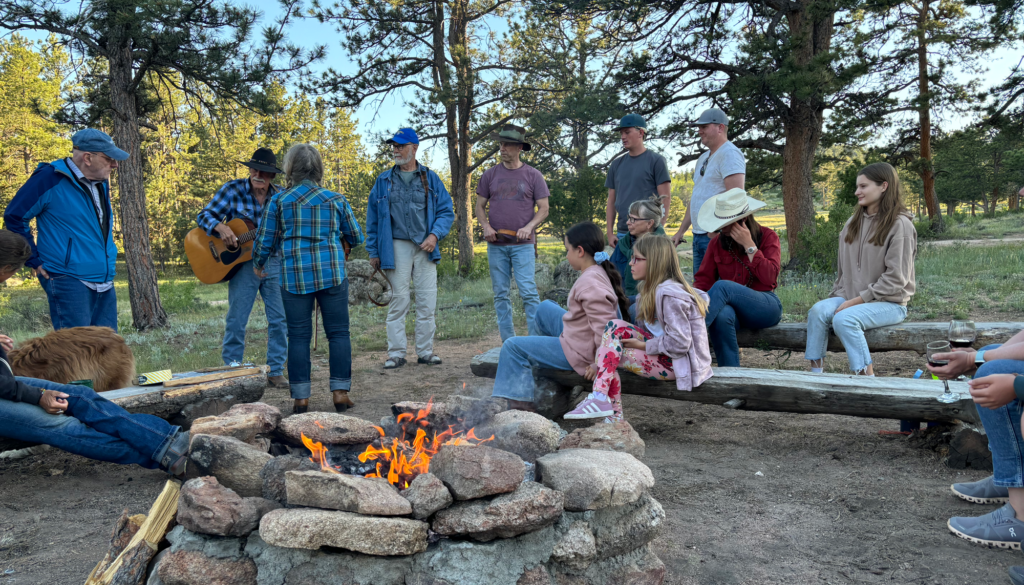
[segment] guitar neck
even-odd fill
[[[249,242],[255,239],[258,230],[252,230],[241,235],[237,238],[239,244],[244,244]]]

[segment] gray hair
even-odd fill
[[[652,231],[659,227],[663,216],[663,208],[658,197],[653,196],[645,200],[639,200],[632,203],[629,208],[628,213],[633,214],[645,220],[654,220]]]
[[[292,187],[308,179],[321,186],[324,167],[321,156],[316,148],[308,144],[300,143],[291,147],[285,156],[283,167],[288,187]]]

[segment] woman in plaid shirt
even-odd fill
[[[312,316],[315,303],[319,303],[326,335],[329,343],[330,388],[336,410],[342,412],[354,405],[348,395],[351,388],[351,351],[348,308],[348,286],[342,237],[353,247],[364,242],[361,229],[346,198],[342,195],[320,187],[323,176],[323,163],[319,151],[307,144],[296,144],[285,155],[284,168],[288,188],[271,199],[264,211],[253,254],[254,269],[259,275],[270,257],[278,250],[283,251],[282,294],[288,329],[288,372],[295,413],[307,412],[311,390],[310,342],[312,337]]]

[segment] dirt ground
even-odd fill
[[[653,492],[668,514],[664,530],[654,544],[667,569],[666,584],[737,584],[900,583],[915,584],[1008,583],[1007,567],[1024,562],[1021,552],[984,549],[953,537],[945,526],[952,515],[979,515],[993,509],[956,500],[949,492],[951,482],[978,480],[986,474],[945,469],[934,453],[913,448],[902,438],[882,438],[877,430],[898,428],[897,421],[831,416],[749,412],[655,398],[625,396],[625,413],[647,444],[646,461],[658,481]],[[110,529],[124,507],[133,513],[146,512],[166,478],[159,472],[95,462],[55,450],[18,461],[0,461],[0,585],[47,585],[80,584],[105,551]],[[443,397],[463,387],[487,395],[493,382],[471,376],[470,357],[498,345],[497,335],[483,339],[438,343],[436,351],[446,363],[433,367],[410,364],[394,372],[380,369],[384,353],[357,355],[354,366],[354,414],[375,421],[388,413],[391,402]],[[876,355],[876,368],[880,375],[910,376],[924,361],[915,354]],[[322,384],[310,403],[313,410],[330,410],[330,398],[326,389],[327,363],[315,363],[314,379]],[[777,361],[766,354],[746,350],[744,365],[769,367]],[[290,401],[285,390],[269,390],[263,400],[290,412]],[[802,366],[796,355],[784,367]]]

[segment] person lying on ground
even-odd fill
[[[93,459],[123,464],[136,464],[149,469],[160,469],[178,477],[185,473],[189,443],[189,433],[154,415],[131,413],[85,386],[60,384],[48,381],[14,376],[7,360],[7,352],[14,347],[9,337],[3,336],[0,340],[0,436],[22,441],[47,444],[75,454]],[[0,282],[4,282],[21,268],[32,252],[28,243],[20,234],[0,229]]]
[[[597,370],[594,360],[606,323],[628,313],[627,299],[621,285],[621,276],[604,251],[605,240],[600,228],[592,222],[583,222],[570,227],[564,238],[567,260],[573,269],[582,272],[568,294],[568,312],[549,299],[539,305],[536,317],[537,336],[511,337],[502,344],[492,396],[507,399],[510,408],[535,411],[533,366],[575,372],[593,380]],[[613,410],[609,402],[602,410],[602,416],[612,416]]]
[[[898,324],[907,317],[907,305],[916,290],[914,261],[916,256],[917,236],[912,217],[904,204],[901,184],[894,168],[886,163],[873,163],[862,169],[856,179],[858,205],[839,235],[838,274],[829,297],[815,304],[808,313],[806,352],[805,358],[810,361],[811,372],[822,373],[830,325],[844,346],[851,370],[857,374],[874,376],[872,361],[864,334],[866,330]]]
[[[949,360],[946,365],[938,367],[928,366],[929,370],[942,379],[953,379],[961,375],[974,375],[969,383],[970,392],[987,435],[993,463],[993,475],[976,482],[955,484],[950,488],[955,495],[970,502],[982,504],[1004,504],[1000,509],[978,517],[953,517],[948,522],[948,528],[959,537],[975,543],[1019,550],[1024,539],[1024,438],[1020,432],[1024,413],[1024,365],[1024,331],[1020,331],[1005,343],[986,346],[978,350],[968,349],[932,356],[937,360]]]
[[[604,422],[617,422],[623,419],[619,368],[650,380],[676,380],[677,390],[690,391],[712,376],[710,351],[704,318],[707,308],[707,295],[696,290],[683,278],[674,244],[665,235],[647,234],[638,239],[631,253],[631,272],[640,285],[636,326],[619,319],[607,322],[596,358],[596,376],[591,394],[564,418],[571,419],[599,418],[610,402],[614,414],[605,418]]]
[[[694,278],[694,285],[698,290],[707,291],[710,301],[705,319],[718,366],[735,367],[741,366],[737,334],[739,328],[760,329],[777,325],[782,317],[782,303],[773,291],[777,288],[781,264],[781,247],[779,237],[772,229],[760,226],[752,214],[766,204],[750,197],[741,189],[732,189],[710,199],[703,205],[699,218],[700,224],[718,235],[709,242],[706,253]]]

